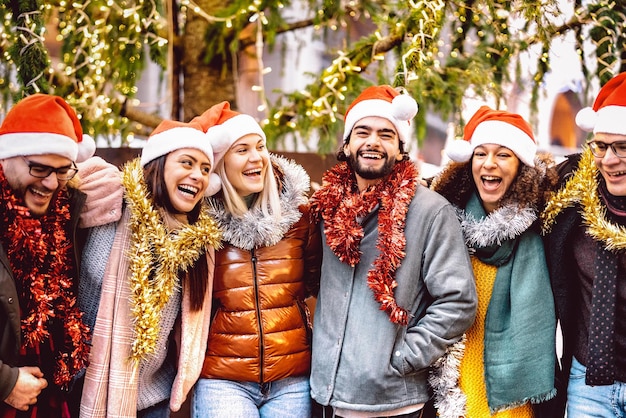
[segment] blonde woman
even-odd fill
[[[317,293],[321,261],[320,236],[308,217],[307,194],[310,178],[299,165],[268,153],[265,135],[253,118],[230,110],[229,104],[225,102],[212,108],[199,119],[218,121],[206,132],[215,152],[216,172],[221,179],[222,191],[211,199],[211,213],[223,231],[223,246],[216,254],[213,300],[214,313],[201,375],[195,389],[192,405],[192,415],[198,418],[213,417],[289,417],[300,418],[309,416],[311,408],[309,377],[311,350],[309,312],[304,298]]]

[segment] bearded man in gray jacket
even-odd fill
[[[339,163],[325,174],[322,187],[311,197],[312,211],[323,231],[324,245],[321,284],[314,320],[311,390],[313,399],[322,407],[318,415],[328,417],[420,417],[429,398],[428,378],[431,366],[459,341],[473,322],[476,308],[476,292],[471,265],[455,211],[444,198],[420,184],[418,170],[404,151],[410,132],[410,123],[417,112],[416,100],[388,86],[373,86],[364,90],[349,107],[345,116],[344,144],[338,155]]]

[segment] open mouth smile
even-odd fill
[[[245,171],[243,173],[244,176],[260,176],[262,170],[259,168],[255,169],[253,169]]]
[[[191,197],[195,197],[199,191],[199,188],[193,186],[187,185],[179,185],[177,189],[183,193],[190,195]]]
[[[360,152],[359,155],[361,158],[368,159],[379,160],[383,159],[383,155],[380,153],[375,152],[371,151],[363,151],[365,152]]]

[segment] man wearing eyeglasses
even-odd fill
[[[602,87],[592,108],[585,108],[577,114],[576,123],[584,130],[593,131],[593,137],[583,149],[582,154],[571,156],[559,167],[563,180],[561,188],[551,199],[542,215],[544,231],[548,232],[546,250],[557,310],[563,335],[562,374],[557,378],[561,410],[558,416],[562,416],[566,400],[567,418],[624,416],[626,410],[626,265],[626,73],[620,73]]]
[[[96,146],[92,139],[84,135],[77,114],[62,98],[37,93],[21,100],[9,111],[0,128],[0,417],[40,417],[67,416],[66,410],[79,406],[68,400],[68,392],[73,378],[86,364],[88,353],[88,332],[76,303],[78,270],[76,234],[79,213],[87,196],[71,185],[78,171],[76,163],[92,156]]]

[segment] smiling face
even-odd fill
[[[224,157],[224,170],[229,181],[239,196],[244,197],[263,191],[265,178],[270,159],[269,153],[265,145],[265,140],[257,134],[249,134],[242,137],[235,142],[226,153]]]
[[[355,173],[359,190],[363,190],[369,186],[377,183],[384,177],[391,172],[396,161],[400,161],[404,158],[400,150],[400,142],[398,134],[392,122],[385,118],[379,117],[366,117],[357,122],[351,132],[349,140],[344,146],[343,150],[348,159],[350,165]]]
[[[178,212],[176,216],[185,221],[187,213],[191,212],[203,196],[209,184],[209,177],[211,170],[210,160],[202,151],[192,148],[183,148],[170,152],[166,157],[164,169],[164,176],[165,184],[169,198],[173,208]]]
[[[0,161],[2,165],[5,176],[9,184],[14,191],[16,196],[23,197],[25,204],[31,212],[32,216],[37,217],[44,215],[48,210],[51,203],[59,191],[67,185],[67,181],[61,181],[57,179],[57,174],[52,172],[49,176],[42,178],[37,178],[30,175],[30,169],[29,165],[40,166],[46,166],[54,168],[69,168],[73,166],[71,159],[54,154],[23,156],[8,158]]]
[[[596,166],[606,182],[607,189],[613,196],[626,196],[626,158],[621,158],[616,156],[612,148],[608,146],[618,141],[626,141],[626,135],[600,133],[596,133],[594,137],[594,141],[600,141],[607,145],[606,152],[603,158],[594,157]]]
[[[490,213],[498,208],[498,204],[516,178],[520,165],[520,161],[516,155],[508,148],[494,144],[483,144],[475,148],[472,159],[472,176],[486,212]]]

